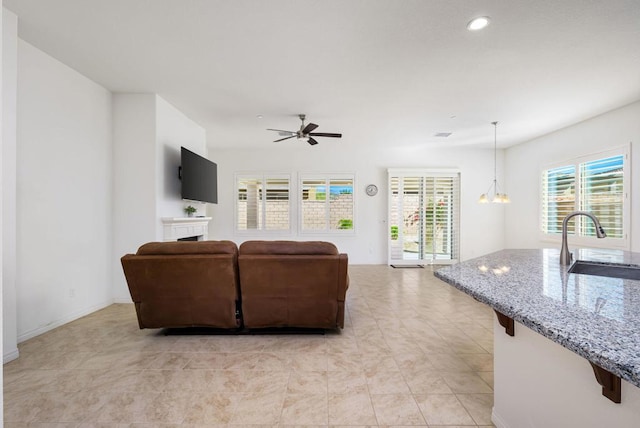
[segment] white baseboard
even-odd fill
[[[133,304],[133,303],[130,297],[126,298],[122,298],[116,297],[115,299],[114,297],[113,303],[122,304]]]
[[[114,303],[113,299],[108,301],[98,304],[71,314],[48,324],[26,332],[17,335],[17,342],[20,343],[32,338],[40,335],[70,322],[109,306]]]
[[[19,352],[18,348],[16,348],[12,350],[3,354],[3,364],[5,364],[14,360],[18,358],[19,356]]]

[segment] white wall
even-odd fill
[[[180,147],[185,146],[193,151],[204,155],[206,143],[205,130],[160,97],[154,94],[132,94],[120,93],[113,95],[114,199],[113,212],[114,229],[112,261],[113,283],[112,291],[115,302],[132,302],[119,259],[125,254],[135,252],[141,244],[152,241],[163,241],[161,217],[184,217],[184,204],[181,198],[178,171],[180,163]]]
[[[342,148],[339,141],[327,140],[312,148],[303,142],[260,150],[215,150],[215,142],[209,143],[209,159],[218,164],[218,182],[219,204],[208,206],[209,214],[213,217],[209,233],[209,239],[229,239],[239,243],[249,239],[320,239],[334,242],[341,251],[349,254],[351,264],[383,264],[387,262],[387,168],[416,167],[441,168],[458,168],[461,172],[461,259],[467,259],[504,248],[504,207],[492,204],[481,205],[476,203],[480,195],[485,192],[493,180],[493,150],[465,148],[443,150],[427,149],[399,149],[391,146],[383,151],[367,151],[366,146],[356,149]],[[355,226],[356,232],[354,236],[310,235],[245,235],[234,233],[234,173],[257,171],[295,173],[303,172],[334,173],[354,173],[356,177]],[[365,194],[364,189],[370,183],[376,184],[380,190],[376,196],[370,197]],[[498,179],[501,184],[502,152],[498,154]]]
[[[192,202],[188,203],[183,202],[181,196],[181,185],[178,175],[178,169],[180,165],[180,147],[183,146],[195,153],[206,156],[206,131],[173,106],[160,97],[156,97],[156,127],[157,167],[156,190],[158,197],[156,207],[158,218],[156,222],[156,239],[162,239],[162,228],[161,217],[185,217],[184,207],[189,204],[198,209],[197,215],[205,215],[205,205]]]
[[[2,150],[0,150],[0,205],[4,204],[3,183],[3,173],[2,158],[3,160]],[[3,30],[4,26],[3,21],[3,8],[0,8],[0,58],[3,58]],[[2,134],[3,124],[3,107],[0,102],[0,149],[3,145],[3,138]],[[3,285],[3,270],[2,263],[0,263],[0,295],[4,294]],[[3,391],[0,391],[0,405],[3,407],[0,410],[0,422],[4,420],[3,417],[4,404],[3,397]],[[0,99],[3,99],[3,94],[2,90],[3,82],[3,78],[2,67],[0,67]],[[0,229],[0,256],[2,256],[3,238],[3,232],[1,227]],[[3,319],[4,315],[2,308],[0,304],[0,328],[4,327]],[[3,344],[0,342],[0,354],[3,354]],[[0,373],[0,384],[3,384],[3,373]],[[3,217],[2,210],[0,210],[0,223],[2,223]]]
[[[120,263],[120,257],[127,253],[135,252],[142,243],[152,241],[156,239],[155,216],[156,197],[155,190],[156,162],[155,157],[155,94],[113,94],[113,224],[114,228],[112,262],[114,300],[119,301],[131,301]]]
[[[16,147],[17,69],[17,16],[11,12],[5,9],[2,16],[2,151],[2,245],[2,316],[3,346],[2,350],[3,362],[8,362],[18,357],[17,336],[16,291],[15,285],[16,277]]]
[[[527,248],[556,247],[557,243],[541,241],[539,232],[540,174],[543,167],[551,163],[558,162],[628,144],[632,142],[631,164],[632,172],[630,200],[632,201],[631,212],[631,251],[640,251],[640,187],[635,179],[640,173],[640,156],[638,152],[640,145],[640,101],[604,114],[525,143],[509,148],[506,152],[506,177],[512,202],[506,209],[506,248]]]
[[[17,210],[17,314],[18,342],[27,339],[111,303],[111,158],[111,96],[110,92],[29,44],[19,39],[18,45]]]

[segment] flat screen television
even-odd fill
[[[179,175],[181,182],[181,193],[182,199],[217,204],[218,200],[217,189],[217,164],[181,146],[181,165]]]

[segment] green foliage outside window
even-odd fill
[[[338,229],[353,229],[353,220],[349,219],[340,219]]]
[[[390,234],[391,240],[396,240],[398,239],[399,231],[399,227],[397,226],[391,226],[390,229]]]

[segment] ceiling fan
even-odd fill
[[[268,129],[266,130],[275,131],[285,138],[283,138],[273,141],[278,142],[286,140],[295,137],[299,139],[306,138],[308,143],[311,145],[315,145],[319,143],[312,137],[326,137],[341,138],[343,134],[337,133],[317,133],[312,131],[318,128],[318,124],[310,123],[305,126],[305,122],[306,114],[298,114],[299,117],[302,122],[299,131],[290,131],[275,129]]]

